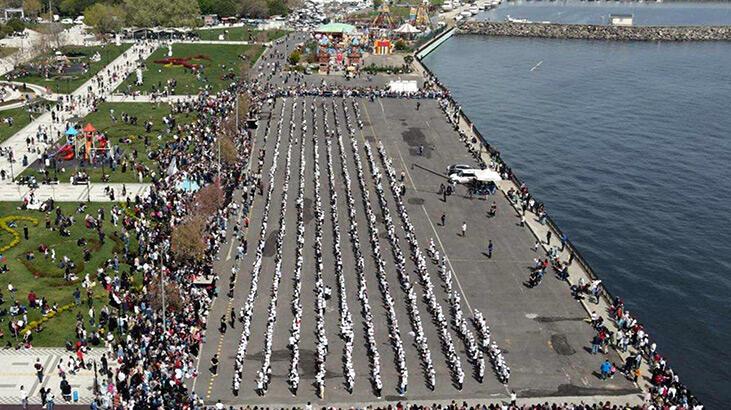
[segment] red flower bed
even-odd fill
[[[205,55],[196,55],[189,57],[167,57],[163,59],[159,60],[154,60],[154,63],[158,64],[169,65],[182,66],[189,69],[195,69],[199,67],[199,64],[191,63],[191,60],[203,60],[212,61],[209,57]]]

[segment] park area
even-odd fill
[[[40,85],[49,89],[53,92],[69,94],[73,92],[130,47],[128,43],[119,46],[113,45],[82,47],[74,46],[62,47],[57,50],[46,53],[4,75],[3,80],[16,81]]]
[[[139,275],[131,272],[129,266],[124,263],[124,243],[121,223],[114,227],[111,215],[113,205],[93,203],[80,205],[69,203],[55,203],[59,210],[21,210],[19,203],[2,202],[0,206],[0,290],[0,320],[2,324],[0,342],[4,346],[21,344],[26,330],[32,330],[32,346],[62,346],[65,341],[76,340],[77,315],[81,316],[90,340],[93,332],[106,326],[99,322],[102,306],[111,303],[104,284],[104,275],[99,275],[97,268],[103,268],[109,262],[109,270],[119,269],[123,279],[133,287],[140,286]],[[89,295],[93,300],[96,316],[94,325],[89,322]],[[17,337],[13,335],[10,323],[20,324],[21,331]],[[133,234],[129,239],[130,253],[138,250]],[[75,291],[78,287],[80,306],[75,303]],[[113,267],[115,255],[119,258],[117,267]],[[99,210],[104,209],[104,219],[100,218]],[[26,240],[24,232],[25,227],[28,234]]]
[[[158,175],[157,155],[166,144],[174,140],[177,126],[185,125],[195,120],[194,115],[187,113],[173,114],[168,104],[136,103],[101,103],[97,110],[79,120],[73,131],[67,130],[67,138],[73,142],[68,144],[60,142],[56,155],[56,169],[45,170],[43,160],[38,160],[25,170],[23,176],[33,175],[39,181],[43,181],[47,178],[56,178],[63,183],[70,182],[71,178],[80,172],[86,174],[91,182],[102,182],[102,175],[108,175],[108,182],[139,182],[138,171],[143,170],[143,182],[149,182],[153,172]],[[87,134],[85,129],[89,123],[96,131],[89,133],[89,139],[94,142],[93,150],[97,160],[93,166],[85,155]],[[112,149],[115,157],[113,169],[111,161],[103,149]],[[99,160],[103,156],[107,158],[103,166]]]
[[[31,114],[26,106],[0,111],[0,144],[29,124],[31,120]],[[32,114],[34,118],[40,114]]]
[[[247,41],[264,42],[273,41],[285,35],[287,31],[275,29],[263,31],[247,26],[241,26],[237,27],[222,28],[210,29],[200,29],[195,32],[200,36],[200,40],[209,41],[220,41],[220,35],[223,34],[223,41]]]
[[[207,88],[210,92],[218,92],[225,88],[241,75],[241,70],[253,64],[260,56],[265,48],[259,45],[199,44],[174,43],[172,47],[172,56],[168,56],[168,47],[160,47],[146,60],[143,72],[143,83],[138,86],[135,72],[130,75],[118,90],[127,93],[149,93],[154,92],[175,95],[194,95]]]

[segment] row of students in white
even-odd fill
[[[390,242],[400,285],[405,295],[407,303],[407,310],[414,335],[414,341],[418,351],[424,372],[427,386],[432,391],[436,385],[436,373],[418,307],[418,298],[405,267],[406,262],[395,227],[386,199],[380,170],[376,166],[372,151],[367,141],[364,145],[372,176],[375,182],[375,188],[383,216],[387,237]],[[403,393],[407,393],[404,388]]]
[[[240,316],[243,326],[242,334],[238,347],[234,364],[233,389],[234,394],[238,394],[241,383],[243,371],[243,367],[250,337],[254,303],[258,289],[258,282],[262,267],[263,255],[263,250],[266,243],[268,219],[271,206],[271,199],[274,187],[275,176],[277,168],[284,116],[285,104],[282,104],[282,106],[277,127],[277,135],[273,152],[273,156],[272,165],[268,173],[268,183],[266,197],[262,213],[262,221],[259,234],[259,239],[255,253],[253,266],[251,273],[251,284],[248,295]]]
[[[461,362],[448,329],[448,323],[441,307],[434,292],[434,286],[431,280],[424,257],[417,241],[415,232],[401,195],[402,189],[397,179],[394,169],[382,143],[380,141],[377,147],[382,162],[394,197],[405,234],[410,246],[412,257],[416,264],[416,272],[420,279],[424,293],[423,297],[432,316],[434,322],[437,326],[442,348],[451,372],[452,379],[458,389],[462,389],[464,382],[464,373],[462,369]]]
[[[381,254],[376,218],[371,205],[369,191],[365,181],[363,167],[350,114],[345,100],[341,100],[344,116],[350,139],[351,151],[356,168],[362,199],[368,225],[368,229],[373,256],[376,263],[376,275],[381,293],[387,310],[387,320],[389,335],[394,352],[397,371],[399,375],[398,390],[400,394],[405,394],[408,386],[408,370],[406,364],[405,352],[401,338],[395,307],[395,301],[392,296],[386,275],[386,266],[385,261]],[[339,147],[342,153],[341,158],[345,156],[343,150],[342,138],[338,138]],[[333,100],[333,110],[335,110],[335,100]]]
[[[264,394],[268,389],[269,383],[271,379],[271,361],[274,332],[277,316],[277,305],[282,274],[283,252],[283,246],[286,233],[286,216],[291,170],[292,148],[296,126],[294,119],[297,105],[297,100],[292,105],[289,133],[289,142],[285,161],[284,178],[282,185],[281,205],[279,219],[279,228],[276,239],[274,260],[275,265],[270,293],[264,345],[263,358],[261,367],[257,374],[256,382],[258,394]]]
[[[355,201],[351,186],[351,180],[342,146],[342,139],[336,125],[332,130],[327,127],[329,123],[325,122],[325,131],[327,136],[331,138],[337,134],[337,138],[340,155],[341,173],[345,182],[344,186],[349,220],[352,222],[348,231],[355,260],[355,268],[358,284],[358,296],[361,306],[361,311],[366,338],[368,354],[370,365],[370,373],[371,383],[376,395],[380,397],[383,388],[383,384],[380,372],[380,353],[378,352],[374,326],[374,319],[369,300],[364,269],[364,261],[358,236],[358,228]],[[323,104],[324,116],[328,115],[327,110]]]

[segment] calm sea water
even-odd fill
[[[549,213],[575,243],[614,294],[624,297],[629,308],[647,327],[682,378],[710,408],[727,408],[731,398],[729,360],[731,265],[731,43],[678,43],[604,42],[455,36],[426,58],[426,63],[450,89],[470,118],[547,207]],[[530,71],[541,60],[539,68]]]
[[[608,15],[613,14],[632,14],[634,25],[731,25],[731,7],[722,3],[666,3],[648,2],[644,3],[632,2],[603,1],[589,2],[570,0],[572,1],[520,1],[503,3],[497,8],[487,11],[476,16],[478,20],[504,21],[507,16],[534,21],[549,21],[554,23],[575,24],[608,24]]]

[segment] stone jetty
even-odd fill
[[[625,27],[602,25],[562,24],[524,23],[504,22],[470,21],[459,26],[459,34],[476,34],[492,36],[545,38],[566,39],[609,40],[618,41],[731,41],[731,26],[685,26],[681,27],[661,26],[639,26]]]

